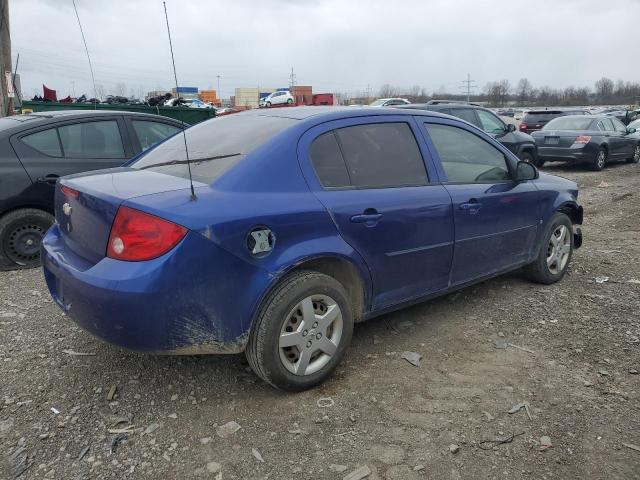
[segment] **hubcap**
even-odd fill
[[[37,263],[39,256],[40,246],[42,238],[46,229],[41,225],[33,223],[26,223],[16,226],[8,235],[5,240],[4,250],[8,258],[13,262],[19,265],[24,266]]]
[[[569,229],[564,225],[559,225],[551,235],[548,247],[546,261],[550,272],[555,275],[559,274],[563,271],[567,264],[571,250],[571,241]]]
[[[282,364],[293,374],[303,376],[312,374],[323,368],[330,360],[337,350],[343,331],[343,321],[341,311],[338,305],[331,297],[324,295],[313,295],[303,299],[292,309],[282,327],[279,339],[279,351]]]

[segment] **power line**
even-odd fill
[[[459,87],[461,89],[466,91],[467,98],[467,102],[470,102],[470,98],[471,90],[477,88],[477,85],[475,84],[475,80],[472,80],[470,75],[468,72],[467,77],[467,78],[468,79],[460,81],[463,85]]]

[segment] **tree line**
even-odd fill
[[[631,105],[640,103],[640,83],[619,80],[615,82],[608,78],[604,77],[595,82],[593,88],[587,86],[579,87],[572,86],[561,89],[548,86],[535,87],[527,78],[521,78],[514,87],[507,79],[487,83],[480,93],[474,93],[470,95],[470,101],[475,102],[484,102],[493,107],[518,106],[550,106],[555,105],[564,106],[599,105]],[[444,88],[430,94],[423,88],[419,86],[414,86],[407,89],[385,84],[380,88],[379,98],[399,97],[406,98],[413,103],[421,103],[434,99],[467,100],[467,94],[445,92]]]

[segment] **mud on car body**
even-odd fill
[[[574,248],[579,246],[582,215],[576,183],[538,172],[480,129],[452,117],[430,112],[362,108],[302,107],[289,109],[247,112],[203,122],[186,131],[191,163],[186,162],[183,137],[173,137],[127,167],[61,178],[57,186],[55,205],[57,222],[43,240],[44,275],[53,298],[75,322],[105,341],[140,351],[175,354],[245,352],[254,371],[267,382],[282,389],[301,390],[318,384],[328,377],[345,354],[355,323],[523,267],[529,279],[550,284],[564,277]],[[193,177],[195,200],[190,193],[189,166]]]

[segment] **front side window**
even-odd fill
[[[605,118],[606,119],[602,119],[601,121],[604,126],[605,131],[615,131],[611,119]]]
[[[341,149],[352,185],[357,188],[377,188],[426,185],[427,181],[426,169],[418,145],[409,125],[405,123],[374,123],[342,128],[335,130],[336,138]]]
[[[62,157],[59,140],[55,128],[50,129],[38,132],[22,137],[21,141],[32,148],[43,154],[56,157]]]
[[[438,153],[440,160],[449,182],[456,183],[492,183],[506,181],[511,178],[506,159],[502,152],[477,136],[460,128],[446,125],[432,124],[425,124],[428,133]]]
[[[490,113],[486,111],[482,110],[477,110],[477,113],[481,122],[483,130],[489,133],[496,134],[504,133],[505,129],[505,125],[497,117]]]
[[[482,128],[480,124],[479,126],[478,120],[473,110],[468,108],[453,108],[449,113],[453,115],[466,121]]]
[[[627,131],[626,127],[616,118],[611,118],[611,120],[616,131],[620,133],[626,133]]]
[[[95,121],[68,125],[60,127],[58,129],[65,157],[74,158],[125,158],[124,148],[120,134],[118,124],[116,120],[109,120],[105,121]]]
[[[149,121],[133,120],[132,125],[141,147],[143,151],[180,131],[178,127],[162,123]]]

